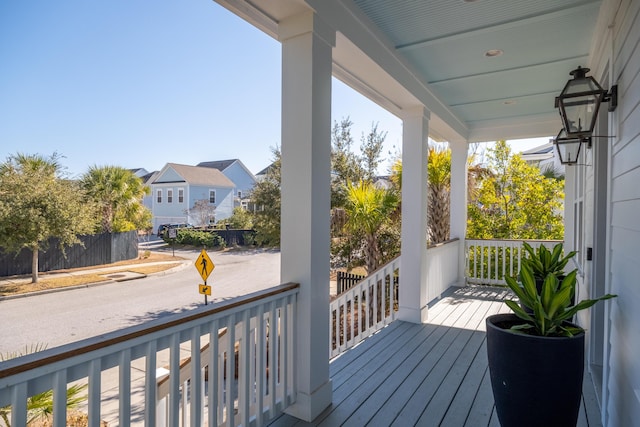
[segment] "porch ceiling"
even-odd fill
[[[571,71],[579,65],[588,66],[592,39],[601,4],[601,0],[428,0],[418,1],[396,0],[308,0],[264,1],[218,0],[222,4],[277,38],[277,22],[310,7],[339,32],[334,52],[334,75],[397,115],[412,105],[423,104],[432,112],[432,126],[436,139],[481,141],[555,135],[560,127],[560,120],[553,99],[561,90]],[[492,50],[501,50],[500,56],[489,57],[484,54]],[[247,5],[254,15],[247,14]]]

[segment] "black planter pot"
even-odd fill
[[[584,333],[571,337],[541,337],[515,333],[508,330],[512,325],[522,323],[514,314],[499,314],[490,316],[486,319],[488,359],[492,386],[498,417],[502,427],[527,427],[552,426],[563,427],[576,425],[581,398],[584,363]]]

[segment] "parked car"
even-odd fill
[[[157,236],[164,238],[165,233],[167,233],[169,229],[193,228],[193,225],[186,223],[172,223],[168,224],[163,224],[159,225],[157,232]]]

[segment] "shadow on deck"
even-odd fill
[[[422,426],[499,426],[491,389],[485,344],[485,318],[492,314],[510,311],[502,301],[509,294],[506,289],[477,286],[459,288],[429,308],[429,323],[421,325],[397,321],[330,362],[330,372],[333,388],[333,404],[310,424],[286,415],[272,421],[271,426]],[[600,426],[599,410],[590,376],[586,374],[584,379],[583,400],[578,423],[579,427]]]

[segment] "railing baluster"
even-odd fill
[[[180,340],[179,333],[175,333],[170,336],[169,372],[170,370],[169,385],[169,427],[178,427],[179,423],[180,391],[180,378],[179,374],[180,368]]]
[[[282,306],[281,310],[282,322],[281,339],[282,343],[281,354],[281,370],[282,376],[281,381],[283,393],[282,401],[285,408],[289,405],[288,393],[289,381],[289,335],[290,337],[289,324],[288,305],[286,299],[282,299]]]
[[[119,371],[119,422],[121,427],[127,427],[130,425],[131,409],[131,353],[130,349],[126,349],[121,352],[118,371]]]
[[[156,413],[157,401],[156,403],[157,387],[156,370],[157,364],[156,360],[157,354],[157,344],[155,340],[151,340],[146,346],[145,363],[145,427],[160,426],[166,426],[166,415],[157,420]]]
[[[256,425],[263,425],[264,405],[264,401],[266,382],[266,339],[264,306],[260,305],[257,310],[256,323],[256,406]]]
[[[27,422],[27,385],[25,381],[14,386],[12,391],[11,402],[12,411],[11,412],[11,426],[26,426]]]
[[[218,392],[219,374],[218,362],[219,344],[219,334],[218,319],[211,321],[209,332],[210,351],[208,365],[208,426],[218,426],[220,419],[218,415],[219,409],[219,396]]]
[[[190,414],[189,407],[190,407],[189,400],[189,380],[185,380],[181,382],[181,406],[182,410],[179,411],[181,418],[181,424],[179,425],[185,426],[189,425],[188,422],[188,415]]]
[[[56,426],[66,425],[67,411],[66,413],[67,393],[67,370],[62,370],[54,373],[53,384],[53,424]]]
[[[236,392],[235,377],[235,345],[236,339],[235,335],[236,325],[236,315],[233,314],[228,317],[228,323],[227,330],[228,340],[226,352],[227,354],[226,390],[226,395],[227,425],[231,427],[235,426],[235,396]]]
[[[101,392],[101,361],[99,358],[93,360],[89,363],[88,406],[88,422],[90,426],[99,426],[101,414],[101,400],[100,396]]]
[[[201,414],[202,404],[201,395],[202,397],[201,358],[200,333],[199,328],[193,328],[191,336],[191,375],[190,394],[191,398],[190,407],[190,425],[193,427],[200,427],[202,424]],[[187,391],[183,388],[183,394],[187,396]],[[183,411],[186,412],[186,411],[183,406]]]
[[[276,308],[276,304],[274,300],[271,305],[269,316],[268,358],[269,362],[269,382],[270,404],[270,418],[274,417],[276,413],[276,379],[277,375],[276,364],[276,357],[277,353],[276,344],[277,329]]]
[[[240,338],[239,357],[239,376],[238,380],[239,386],[239,396],[238,409],[241,415],[240,419],[243,426],[248,426],[250,418],[250,397],[251,393],[250,388],[250,324],[249,312],[245,310],[242,320],[242,333]]]

